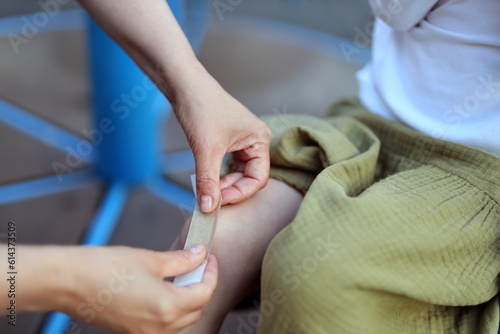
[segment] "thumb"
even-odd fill
[[[178,275],[183,274],[196,268],[205,260],[207,253],[206,248],[202,245],[197,245],[188,250],[170,251],[163,253],[162,264],[162,273],[163,277],[170,277]]]
[[[209,213],[213,211],[217,208],[220,198],[220,188],[219,184],[221,164],[224,156],[225,151],[221,154],[218,152],[210,152],[206,150],[201,154],[194,154],[196,169],[196,178],[197,198],[201,211],[205,213]]]

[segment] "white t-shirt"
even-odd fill
[[[358,74],[361,101],[370,110],[384,117],[402,123],[428,135],[476,147],[500,156],[500,0],[369,0],[376,17],[371,60]]]

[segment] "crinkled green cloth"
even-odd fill
[[[382,118],[365,110],[356,99],[345,99],[333,106],[328,116],[323,118],[301,115],[270,116],[263,118],[273,130],[271,149],[271,177],[286,182],[306,194],[294,221],[275,237],[268,249],[263,264],[259,334],[278,333],[330,334],[339,333],[367,334],[378,333],[481,333],[496,334],[499,326],[500,218],[500,158],[474,148],[433,138]]]

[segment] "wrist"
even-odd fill
[[[174,69],[160,71],[162,77],[161,80],[163,84],[160,88],[172,105],[174,112],[177,114],[180,110],[193,109],[187,107],[199,100],[205,100],[201,96],[205,96],[216,87],[220,87],[216,80],[212,77],[199,61],[196,59],[193,61],[185,62],[180,66]]]
[[[19,265],[19,306],[21,311],[55,311],[68,312],[68,308],[78,300],[78,291],[75,278],[75,271],[73,267],[73,263],[79,263],[75,258],[75,247],[63,246],[23,246],[20,250],[21,257]]]

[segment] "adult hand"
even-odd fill
[[[195,158],[196,168],[197,192],[201,210],[205,212],[211,212],[218,206],[219,192],[222,192],[222,204],[237,203],[244,201],[266,185],[268,180],[270,164],[269,159],[269,148],[271,137],[271,132],[268,126],[224,90],[205,70],[200,68],[197,72],[197,79],[175,99],[174,111],[185,133]],[[233,152],[233,170],[219,182],[221,165],[224,157],[227,152]]]
[[[139,2],[135,0],[80,0],[81,4],[113,39],[120,44],[143,70],[150,76],[171,103],[192,148],[196,163],[198,201],[203,212],[212,212],[217,206],[221,189],[223,204],[241,202],[265,186],[268,181],[270,129],[247,109],[227,93],[208,73],[197,59],[166,1],[162,0],[143,0]],[[234,152],[235,171],[219,182],[220,169],[223,157],[228,152]]]
[[[195,252],[189,251],[161,252],[125,247],[62,247],[58,246],[40,247],[26,246],[24,252],[25,268],[20,268],[20,273],[26,272],[26,276],[20,279],[19,298],[19,305],[24,305],[23,310],[58,310],[84,322],[104,327],[116,333],[156,333],[160,334],[175,333],[199,320],[202,307],[208,303],[215,289],[217,281],[217,265],[214,255],[210,256],[202,282],[184,287],[178,287],[163,279],[192,270],[202,263],[206,256],[206,249],[202,246]]]

